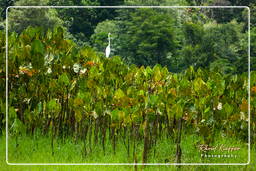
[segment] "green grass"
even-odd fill
[[[104,156],[100,145],[94,145],[91,153],[88,153],[86,157],[82,157],[81,151],[82,147],[82,141],[75,144],[72,139],[66,139],[65,143],[55,139],[54,156],[51,155],[50,139],[46,137],[41,137],[36,140],[31,137],[27,137],[23,136],[18,138],[19,145],[16,149],[15,144],[15,139],[9,136],[9,163],[34,163],[38,162],[43,163],[95,163],[133,163],[132,157],[128,158],[126,150],[120,141],[118,144],[115,156],[112,151],[111,145],[107,142],[106,151],[106,155]],[[192,136],[184,136],[181,145],[183,153],[182,158],[182,162],[186,163],[197,162],[222,163],[243,162],[247,162],[247,150],[243,144],[243,143],[233,139],[218,139],[219,141],[215,144],[224,144],[227,146],[238,146],[243,148],[239,152],[235,152],[240,156],[237,158],[211,158],[202,160],[199,151],[194,144],[198,141],[198,137]],[[135,170],[135,166],[11,166],[6,164],[5,159],[5,137],[0,137],[0,150],[1,154],[0,162],[1,170]],[[181,167],[173,166],[147,166],[143,168],[143,166],[138,166],[138,170],[144,169],[145,170],[242,170],[256,170],[255,158],[256,159],[255,145],[251,152],[251,164],[247,166],[179,166]],[[155,157],[152,149],[149,157],[149,163],[163,163],[167,158],[171,164],[175,161],[175,144],[170,141],[172,140],[164,139],[156,145]],[[141,162],[143,146],[142,143],[138,145],[138,162]]]

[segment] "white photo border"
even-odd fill
[[[251,140],[250,127],[250,8],[247,6],[10,6],[6,8],[6,163],[9,165],[249,165],[250,163],[250,144]],[[12,8],[39,8],[37,9],[46,8],[50,9],[69,8],[85,9],[88,8],[114,8],[119,9],[126,8],[124,9],[135,8],[160,8],[167,9],[172,8],[176,9],[191,8],[209,8],[207,9],[216,8],[225,8],[229,9],[234,8],[247,9],[248,11],[248,88],[248,142],[248,161],[245,163],[12,163],[8,161],[8,10]]]

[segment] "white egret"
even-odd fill
[[[107,47],[106,48],[105,52],[107,59],[109,56],[111,51],[110,46],[110,34],[112,33],[108,33],[108,40],[109,42]]]

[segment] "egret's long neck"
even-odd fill
[[[109,44],[110,47],[110,36],[108,36]]]

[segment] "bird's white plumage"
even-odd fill
[[[105,54],[107,58],[110,56],[111,49],[110,46],[110,33],[108,33],[108,38],[109,42],[107,48],[106,46]]]
[[[106,48],[105,52],[106,54],[107,59],[108,58],[110,54],[110,46],[109,44]]]

